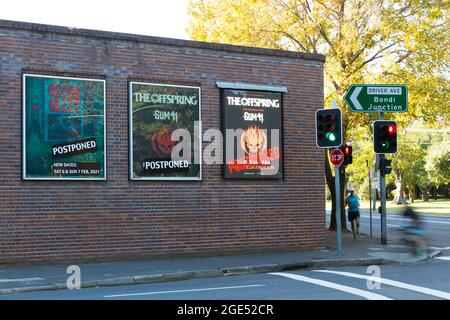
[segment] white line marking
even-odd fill
[[[414,291],[425,294],[434,296],[448,300],[450,300],[450,293],[445,292],[424,287],[409,284],[401,282],[380,277],[375,280],[373,276],[369,276],[352,273],[348,272],[344,272],[329,270],[312,270],[315,272],[319,272],[335,274],[349,277],[363,279],[367,279],[388,285]]]
[[[435,259],[445,260],[446,261],[450,261],[450,257],[436,257]]]
[[[430,247],[430,249],[437,250],[450,250],[450,247]]]
[[[429,220],[425,218],[422,218],[423,222],[428,223],[446,224],[450,224],[450,222],[442,221],[433,220]],[[388,220],[409,221],[411,220],[409,219],[400,218],[390,217],[388,216],[387,219]],[[364,214],[360,216],[364,218],[370,218],[370,217],[365,214]],[[377,219],[381,219],[380,217],[374,216],[372,218]]]
[[[233,289],[244,288],[259,287],[263,287],[266,285],[262,284],[257,284],[253,285],[238,286],[224,287],[206,288],[196,289],[180,290],[166,291],[154,292],[136,293],[128,294],[112,295],[108,295],[104,296],[105,298],[116,297],[134,296],[147,295],[166,294],[175,293],[194,292],[205,291],[222,290]]]
[[[13,282],[24,282],[44,280],[43,278],[35,277],[33,278],[26,278],[8,279],[0,279],[0,283]]]
[[[387,226],[391,227],[400,228],[400,225],[391,224],[387,224]]]
[[[403,245],[389,244],[388,246],[392,248],[408,248],[411,246]]]
[[[393,300],[388,297],[370,292],[347,286],[342,285],[327,281],[307,277],[289,273],[270,273],[268,274],[281,276],[296,280],[314,284],[334,289],[356,295],[363,297],[369,300]]]

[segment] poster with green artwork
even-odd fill
[[[49,76],[32,74],[23,74],[23,179],[30,180],[106,180],[106,170],[105,161],[106,157],[105,104],[105,80]]]
[[[191,86],[130,82],[129,86],[130,115],[129,113],[130,129],[130,179],[135,180],[201,180],[201,153],[200,112],[200,88]]]

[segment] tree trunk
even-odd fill
[[[327,185],[330,191],[332,199],[332,204],[330,222],[329,230],[336,231],[336,214],[335,216],[336,208],[336,203],[335,180],[332,174],[332,170],[329,161],[328,152],[325,152],[325,173]],[[342,230],[346,230],[346,221],[343,198],[344,200],[344,189],[343,191],[345,172],[344,173],[344,178],[342,175],[342,171],[340,175],[341,205],[341,224]]]
[[[415,191],[415,186],[416,185],[412,184],[408,186],[410,201],[411,199],[411,203],[414,203],[416,190]]]
[[[434,201],[435,200],[437,200],[437,188],[435,185],[432,189],[432,193]]]
[[[346,218],[345,203],[346,194],[346,190],[345,185],[346,187],[345,174],[345,166],[342,166],[339,171],[340,175],[340,195],[341,201],[340,199],[341,208],[340,213],[341,211],[341,221],[342,231],[347,230]]]
[[[332,201],[331,215],[330,220],[330,224],[329,229],[332,230],[336,230],[335,216],[336,206],[335,187],[334,178],[332,174],[328,160],[328,153],[329,152],[325,151],[325,172],[326,182],[330,192]]]
[[[416,185],[415,186],[415,199],[419,198],[421,195],[420,196],[421,191],[420,187]]]
[[[396,190],[396,195],[393,200],[392,202],[398,204],[400,204],[404,203],[405,199],[405,187],[404,182],[401,171],[399,170],[395,170]]]
[[[428,187],[423,187],[422,190],[422,198],[424,202],[428,202],[429,200],[429,187],[427,186]]]

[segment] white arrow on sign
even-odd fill
[[[357,99],[357,98],[359,94],[363,88],[364,87],[356,87],[351,96],[350,95],[350,100],[353,102],[356,109],[362,110],[363,108],[362,106]]]

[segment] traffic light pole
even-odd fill
[[[335,186],[336,208],[336,223],[337,245],[337,254],[340,258],[342,255],[342,238],[341,215],[341,208],[340,185],[340,170],[339,166],[335,166]],[[334,99],[332,102],[332,108],[334,109],[339,108],[337,103]],[[342,133],[341,136],[342,138]]]
[[[371,169],[369,165],[368,160],[366,160],[367,167],[368,167],[369,185],[369,205],[370,223],[370,237],[371,239],[373,235],[372,234],[372,189],[371,184],[372,176]]]
[[[381,216],[381,244],[385,245],[386,243],[387,245],[387,227],[386,206],[386,188],[385,175],[380,173],[380,188]],[[380,162],[384,161],[385,156],[386,155],[382,154],[380,156]]]
[[[337,242],[337,254],[338,256],[342,256],[342,238],[341,217],[341,207],[340,186],[340,171],[339,166],[335,166],[335,186],[336,208],[336,220]]]
[[[378,163],[380,182],[380,192],[381,214],[381,244],[386,246],[387,242],[387,228],[386,205],[386,185],[385,176],[381,171],[381,165],[385,159],[385,155],[383,154],[379,154],[378,157]],[[384,113],[380,111],[380,120],[384,120]]]

